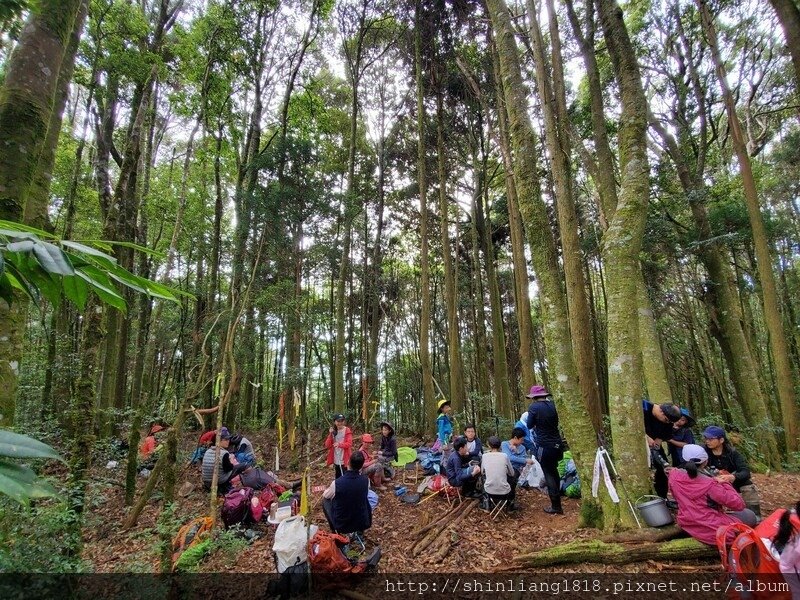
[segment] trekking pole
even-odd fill
[[[605,460],[607,460],[615,478],[619,483],[630,510],[637,524],[638,528],[642,527],[635,509],[625,488],[623,479],[619,474],[606,448],[602,445],[600,446],[601,454]]]

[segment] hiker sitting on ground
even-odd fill
[[[453,427],[451,419],[449,415],[452,409],[450,401],[443,399],[437,403],[438,410],[438,414],[436,423],[437,427],[437,441],[433,446],[437,449],[442,449],[450,443],[453,431]]]
[[[349,469],[341,476],[335,479],[323,493],[323,511],[332,530],[337,533],[345,534],[361,532],[372,526],[372,513],[368,499],[369,479],[364,475],[359,473],[364,464],[364,455],[359,451],[354,451],[349,458]]]
[[[140,472],[145,469],[152,470],[158,458],[158,454],[162,447],[161,442],[166,431],[164,427],[158,424],[153,424],[150,428],[147,435],[140,444],[138,449],[139,457],[139,463],[138,467]]]
[[[196,463],[201,463],[206,450],[213,444],[216,437],[216,430],[209,430],[201,435],[199,438],[197,447],[190,461],[190,465],[194,465]]]
[[[393,478],[393,470],[390,462],[398,460],[397,442],[394,435],[394,428],[387,420],[380,423],[382,433],[381,438],[380,447],[375,456],[375,463],[368,469],[361,472],[369,476],[375,488],[381,490],[386,488],[383,486],[384,480]],[[365,440],[362,435],[362,442]]]
[[[515,505],[516,487],[523,468],[527,465],[533,462],[527,455],[523,442],[526,436],[526,429],[515,427],[512,431],[510,440],[502,442],[501,447],[502,452],[507,455],[514,471],[514,474],[510,482],[511,486],[511,490],[509,496],[509,509],[514,511],[517,507]]]
[[[738,522],[742,522],[751,527],[756,524],[757,518],[753,511],[747,509],[743,500],[728,482],[721,482],[703,472],[708,463],[709,455],[703,447],[693,444],[686,444],[681,452],[685,467],[671,469],[668,476],[668,488],[678,504],[677,523],[684,531],[699,541],[712,546],[716,544],[716,532],[719,527]]]
[[[652,466],[655,470],[654,481],[654,488],[659,497],[666,498],[668,489],[665,467],[669,465],[663,449],[662,443],[671,439],[673,434],[673,425],[682,417],[679,407],[668,403],[654,404],[644,399],[642,405],[647,443],[651,450]]]
[[[471,464],[471,460],[467,451],[467,440],[463,437],[457,437],[453,445],[453,450],[448,459],[446,465],[446,474],[450,485],[460,489],[463,495],[470,497],[474,497],[477,483],[477,478],[481,471],[480,467],[476,464]]]
[[[246,470],[248,466],[244,464],[237,464],[234,455],[229,452],[228,448],[230,444],[231,435],[226,427],[222,427],[220,434],[219,461],[217,465],[217,490],[219,494],[226,494],[231,488],[231,479]],[[204,455],[201,469],[203,484],[206,490],[210,490],[212,485],[216,455],[216,448],[213,446],[208,449]]]
[[[703,431],[705,447],[709,457],[708,465],[720,472],[715,474],[718,481],[730,483],[733,487],[742,497],[747,507],[760,517],[760,498],[756,487],[751,480],[751,473],[746,460],[731,444],[726,435],[725,431],[720,427],[711,425]]]
[[[491,436],[488,440],[489,451],[483,455],[481,463],[481,471],[484,477],[484,491],[495,504],[508,500],[511,493],[512,483],[516,483],[514,478],[515,473],[507,454],[500,451],[502,441],[496,436]]]
[[[252,443],[240,433],[238,433],[231,436],[229,451],[235,455],[237,462],[254,467],[256,463],[256,460]]]
[[[773,540],[773,546],[780,554],[779,568],[791,590],[793,599],[800,599],[800,519],[800,501],[798,501],[794,509],[784,511],[780,518],[777,532]]]
[[[483,448],[480,439],[477,437],[475,425],[471,423],[464,428],[464,436],[467,441],[467,448],[468,454],[471,460],[476,460],[480,461],[483,453]]]
[[[528,412],[524,411],[521,415],[519,420],[514,424],[514,428],[521,428],[526,432],[526,436],[523,440],[523,444],[527,452],[533,454],[535,447],[535,439],[532,430],[529,429],[527,424],[528,416]]]
[[[364,455],[365,462],[360,472],[369,478],[375,488],[381,491],[387,489],[382,485],[383,465],[378,453],[373,455],[372,446],[374,440],[370,433],[363,433],[361,439],[361,445],[358,451]]]
[[[682,466],[683,462],[682,455],[682,448],[686,445],[695,443],[694,436],[691,428],[694,424],[694,420],[687,408],[680,408],[681,418],[673,424],[672,438],[668,442],[669,451],[673,466],[676,467]]]
[[[352,446],[352,431],[345,425],[345,418],[343,414],[335,414],[333,417],[333,424],[329,429],[329,434],[325,441],[325,446],[328,450],[326,464],[329,466],[334,465],[334,477],[337,478],[343,475],[350,459]]]

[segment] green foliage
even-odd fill
[[[20,508],[17,504],[0,496],[0,572],[7,573],[21,572],[70,573],[85,571],[85,566],[79,557],[72,555],[68,549],[78,547],[80,534],[75,526],[76,515],[67,502],[42,502],[32,506]]]
[[[127,308],[125,300],[112,281],[152,297],[178,302],[176,294],[183,294],[160,284],[133,274],[119,265],[115,259],[105,252],[112,250],[109,243],[96,240],[81,242],[61,240],[41,230],[6,221],[0,221],[0,297],[12,304],[14,289],[22,291],[38,306],[43,295],[53,306],[58,306],[62,293],[81,310],[85,308],[89,292],[94,292],[102,301],[124,312]],[[150,253],[151,251],[131,243],[114,242],[114,244]]]
[[[28,467],[15,462],[20,459],[36,459],[41,458],[62,460],[53,448],[32,438],[0,428],[0,493],[9,497],[21,504],[26,504],[30,498],[42,498],[55,495],[57,491],[50,484],[39,479],[34,471]]]

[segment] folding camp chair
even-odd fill
[[[417,461],[417,454],[415,449],[408,447],[400,447],[398,450],[398,460],[390,462],[391,466],[402,470],[402,483],[405,484],[409,483],[409,477],[413,474],[413,483],[416,485],[418,479],[416,459]]]

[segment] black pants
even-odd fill
[[[334,472],[334,478],[337,479],[343,475],[346,468],[342,465],[337,465],[333,464]]]
[[[451,486],[460,488],[461,494],[467,496],[474,494],[476,490],[477,484],[477,478],[472,478],[459,481],[455,478],[447,480]]]
[[[513,505],[516,495],[516,491],[519,478],[520,474],[515,471],[515,475],[512,477],[507,477],[507,481],[511,487],[511,490],[507,496],[507,498],[509,505]]]
[[[667,498],[668,490],[668,479],[664,468],[664,464],[668,464],[666,461],[666,457],[663,448],[659,448],[655,449],[651,449],[651,454],[656,454],[652,458],[652,464],[655,469],[654,480],[654,488],[657,495],[662,498]]]
[[[561,502],[560,498],[561,494],[560,489],[560,477],[558,473],[558,463],[563,457],[563,449],[538,446],[536,452],[536,457],[542,468],[544,474],[549,496],[552,504],[554,508],[560,508]]]
[[[337,533],[337,529],[334,523],[333,514],[333,501],[330,499],[323,499],[322,508],[325,516],[328,522],[332,532]]]

